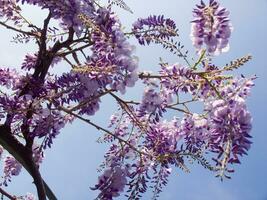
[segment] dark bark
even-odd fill
[[[32,150],[27,148],[17,140],[15,136],[12,135],[11,131],[9,126],[5,125],[0,125],[0,143],[17,161],[21,163],[26,170],[27,170],[34,180],[34,183],[36,186],[39,200],[46,200],[46,193],[44,183],[41,176],[38,168],[36,164],[34,163],[32,155]]]

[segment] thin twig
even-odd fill
[[[70,54],[74,53],[78,51],[80,51],[92,45],[92,43],[90,43],[85,45],[84,45],[80,47],[76,48],[66,52],[60,52],[56,54],[56,56],[60,56],[60,57],[69,55]]]
[[[99,98],[115,90],[108,90],[104,92],[97,95],[93,97],[89,97],[82,101],[77,105],[71,108],[70,111],[72,112],[77,110],[81,108],[87,104],[88,104],[94,100]]]
[[[58,109],[77,118],[86,123],[94,127],[98,130],[102,131],[112,136],[117,139],[121,142],[126,144],[127,145],[132,149],[141,155],[144,154],[148,156],[151,156],[141,151],[128,142],[114,134],[108,130],[92,122],[91,120],[87,119],[84,118],[77,114],[62,106],[57,106]],[[52,99],[51,102],[53,102]]]
[[[19,29],[16,28],[12,26],[8,25],[5,23],[0,21],[0,25],[1,25],[7,28],[8,29],[21,33],[25,35],[33,36],[38,38],[40,36],[38,34],[31,32],[26,31]]]
[[[127,104],[128,103],[123,102],[125,101],[123,100],[119,97],[113,93],[110,93],[110,94],[119,104],[123,110],[125,110],[128,115],[137,125],[142,131],[147,132],[146,128],[144,127],[143,127],[142,123],[138,120],[136,116],[131,110]]]

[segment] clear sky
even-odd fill
[[[266,131],[267,93],[267,0],[221,0],[220,3],[230,11],[234,30],[230,43],[230,51],[216,59],[217,64],[224,64],[234,59],[247,54],[253,54],[253,60],[244,66],[239,72],[248,75],[255,74],[259,77],[256,81],[256,85],[248,102],[248,106],[253,116],[253,144],[248,156],[243,157],[239,166],[235,166],[236,172],[232,175],[232,179],[222,182],[211,173],[197,165],[192,165],[190,174],[186,174],[179,169],[174,168],[172,176],[168,185],[160,196],[160,200],[235,200],[267,200],[267,135]],[[77,121],[64,129],[55,141],[52,149],[47,151],[45,160],[40,169],[43,177],[55,192],[60,200],[77,200],[93,199],[97,194],[88,188],[95,184],[98,176],[96,170],[102,159],[107,146],[96,143],[96,139],[101,133],[85,124]],[[190,53],[194,53],[189,36],[190,30],[191,10],[198,1],[178,0],[124,0],[134,10],[134,15],[117,8],[124,24],[129,28],[131,23],[138,17],[145,17],[151,14],[162,14],[175,20],[180,31],[180,39]],[[15,44],[10,45],[12,34],[0,27],[0,66],[19,66],[26,52],[34,52],[34,46]],[[140,57],[140,69],[158,70],[159,56],[171,63],[181,62],[177,58],[156,45],[147,48],[137,47],[136,54]],[[21,176],[15,178],[8,190],[18,194],[24,194],[28,191],[36,191],[30,178],[24,170]],[[93,119],[105,127],[110,116],[115,109],[115,105],[108,99],[102,99],[101,109]],[[34,16],[34,21],[41,23],[41,16],[39,11],[28,7],[27,14]],[[132,89],[129,95],[141,95],[139,89]],[[148,193],[143,199],[149,199]],[[122,197],[118,199],[126,199]]]

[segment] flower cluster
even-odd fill
[[[21,67],[21,69],[29,71],[35,67],[37,59],[37,54],[31,55],[32,54],[27,54],[25,57]]]
[[[35,69],[36,65],[36,62],[38,58],[38,54],[36,53],[32,54],[27,54],[24,59],[22,63],[21,68],[22,70],[29,71]],[[56,57],[52,60],[51,67],[52,67],[57,64],[61,61],[61,58],[60,57]]]
[[[48,145],[50,148],[53,142],[52,139],[56,137],[59,133],[60,129],[62,129],[65,125],[64,118],[60,112],[58,111],[52,111],[48,109],[41,109],[39,113],[34,114],[32,119],[31,122],[27,122],[31,125],[30,129],[31,128],[30,134],[34,137],[38,137],[40,138],[46,136],[43,144],[45,149]],[[37,160],[39,160],[38,157]]]
[[[79,113],[82,114],[94,115],[97,110],[98,112],[100,100],[98,96],[101,94],[103,87],[101,82],[100,82],[96,79],[89,79],[87,74],[67,73],[65,73],[54,81],[48,83],[49,87],[52,91],[56,91],[61,88],[60,92],[64,95],[59,95],[53,92],[51,95],[54,97],[54,101],[59,105],[62,105],[69,104],[72,102],[82,102],[87,100],[88,102],[85,103],[85,105],[79,108]]]
[[[193,115],[187,115],[183,118],[181,122],[180,129],[181,133],[180,134],[184,136],[186,145],[187,145],[187,149],[191,152],[196,152],[206,143],[209,138],[209,126],[208,121],[206,118],[202,117],[198,114],[194,113]]]
[[[36,198],[33,194],[29,193],[27,193],[23,198],[23,200],[36,200]]]
[[[2,146],[0,146],[0,160],[3,157],[5,158],[2,160],[4,168],[3,172],[4,174],[2,178],[3,178],[3,182],[1,183],[0,184],[1,186],[2,184],[6,186],[9,184],[7,183],[11,181],[12,176],[18,176],[20,173],[22,169],[22,165],[12,156],[8,155],[3,156],[4,153],[4,150]],[[39,166],[43,160],[44,154],[41,149],[38,145],[34,143],[33,148],[33,159],[35,163]],[[25,198],[27,199],[26,196]]]
[[[0,70],[0,85],[3,86],[4,86],[9,89],[10,88],[14,89],[15,88],[17,87],[20,81],[21,77],[18,72],[15,69],[3,68],[1,69]]]
[[[125,86],[133,87],[138,78],[137,71],[137,67],[138,61],[137,57],[132,55],[134,50],[134,46],[133,46],[127,41],[125,36],[121,28],[121,24],[117,17],[114,13],[107,9],[99,9],[98,11],[99,15],[95,19],[96,25],[95,30],[92,34],[92,39],[94,43],[92,47],[93,54],[90,58],[87,63],[88,66],[92,66],[94,68],[90,74],[93,77],[98,76],[105,76],[107,85],[108,83],[112,89],[118,90],[122,93],[125,93]],[[94,73],[94,69],[98,71],[103,73]]]
[[[208,65],[203,72],[197,72],[191,69],[177,64],[173,65],[162,65],[159,75],[155,76],[151,74],[141,74],[147,79],[151,78],[155,82],[146,82],[150,87],[146,88],[141,103],[129,102],[138,106],[135,108],[130,107],[129,116],[125,113],[120,116],[118,113],[110,118],[112,127],[116,127],[113,133],[120,138],[126,138],[131,144],[124,144],[122,149],[119,145],[113,144],[111,149],[107,154],[106,158],[107,166],[111,163],[120,163],[124,160],[124,166],[129,164],[129,175],[127,176],[129,191],[131,191],[129,198],[136,198],[147,190],[148,182],[155,183],[154,192],[156,197],[163,186],[167,183],[169,174],[171,170],[171,166],[175,165],[188,172],[189,170],[186,165],[185,159],[189,157],[210,170],[218,172],[218,176],[222,178],[229,176],[226,174],[234,171],[228,165],[240,163],[240,157],[247,153],[251,144],[251,137],[249,133],[251,129],[251,116],[245,104],[245,100],[248,96],[252,87],[254,78],[230,78],[222,75],[222,71],[215,67]],[[171,96],[180,94],[181,92],[192,95],[193,99],[187,102],[199,101],[203,103],[203,114],[192,113],[184,102],[180,103],[180,101],[174,104]],[[162,107],[164,110],[171,109],[180,111],[185,115],[180,119],[175,117],[172,121],[163,120],[163,115],[157,114],[157,120],[150,120],[155,112],[161,113]],[[205,153],[211,153],[215,162],[215,167],[204,157]],[[129,151],[130,145],[134,145],[134,147],[140,147],[139,151],[133,149]],[[163,91],[169,91],[170,96],[167,98],[163,95]],[[185,107],[185,111],[181,108],[174,107],[174,105],[180,105]],[[158,82],[155,79],[160,79],[159,84],[160,91],[156,86]],[[154,174],[151,182],[150,171]],[[117,141],[114,139],[108,141],[112,142]],[[135,128],[131,128],[132,123]]]
[[[169,122],[165,120],[166,121],[158,122],[157,124],[153,124],[148,132],[146,136],[146,146],[147,148],[152,150],[152,152],[156,155],[161,155],[171,153],[173,153],[177,151],[177,145],[179,141],[182,137],[181,132],[179,128],[179,123],[178,119],[175,118]]]
[[[193,13],[195,18],[192,22],[191,39],[192,37],[193,44],[199,52],[204,44],[207,48],[207,51],[211,54],[217,54],[228,51],[229,47],[229,38],[232,31],[232,27],[229,21],[230,21],[228,17],[229,13],[225,8],[221,7],[218,2],[214,0],[210,0],[209,4],[207,6],[202,0],[200,5],[197,6]]]
[[[26,3],[30,4],[37,5],[43,9],[49,9],[53,18],[62,20],[62,26],[66,28],[73,27],[78,34],[80,34],[83,28],[82,23],[78,16],[81,12],[87,15],[92,15],[94,11],[94,7],[92,2],[89,0],[48,0],[44,1],[40,0],[18,0],[23,3],[22,4]]]
[[[98,197],[101,199],[106,200],[110,200],[114,198],[112,197],[117,197],[119,196],[121,192],[123,192],[125,186],[127,182],[126,176],[127,172],[126,170],[121,168],[117,166],[111,169],[106,169],[102,175],[98,178],[98,182],[96,186],[93,188],[91,188],[95,190],[97,189],[101,191],[101,192]]]
[[[19,23],[19,22],[21,18],[18,14],[21,11],[19,7],[16,2],[16,0],[0,0],[0,10],[1,10],[0,14],[0,18],[4,17],[5,18],[9,20],[11,20],[15,22],[15,23]]]
[[[153,115],[153,121],[159,121],[160,117],[162,117],[164,112],[166,111],[165,106],[166,108],[166,105],[172,102],[172,93],[171,93],[167,90],[165,90],[163,89],[158,92],[155,88],[151,87],[146,87],[148,88],[145,88],[142,100],[138,110],[138,116],[141,117],[146,115],[150,115],[150,119]]]
[[[187,92],[193,93],[197,89],[197,85],[196,80],[198,77],[194,74],[192,69],[185,67],[180,64],[176,64],[172,65],[167,65],[169,66],[162,65],[161,68],[160,74],[163,78],[162,77],[161,82],[162,86],[173,93],[177,94],[180,92],[188,93]]]
[[[176,27],[176,25],[174,21],[168,18],[166,18],[162,15],[157,16],[153,15],[154,16],[150,16],[147,18],[139,18],[135,23],[134,21],[133,27],[132,29],[133,33],[138,40],[139,44],[143,45],[148,44],[149,44],[153,41],[158,43],[158,40],[164,40],[169,39],[178,35],[177,33],[178,31]]]
[[[156,92],[153,88],[147,88],[144,92],[144,93],[141,105],[140,106],[140,112],[143,113],[153,113],[158,109],[160,109],[163,102],[163,100],[160,95],[160,94]]]
[[[207,5],[202,1],[193,11],[194,17],[191,36],[193,43],[200,55],[195,63],[187,58],[187,53],[183,54],[181,44],[172,39],[179,34],[174,21],[161,15],[152,15],[146,18],[139,18],[133,25],[132,32],[124,33],[124,29],[118,17],[111,9],[112,1],[108,7],[101,6],[98,2],[87,0],[0,0],[0,17],[17,22],[22,18],[24,22],[28,22],[21,14],[17,4],[30,4],[49,10],[49,16],[45,19],[43,29],[30,23],[31,32],[24,31],[24,26],[15,26],[11,29],[18,32],[29,39],[34,38],[39,45],[38,53],[26,54],[21,66],[21,71],[0,67],[0,118],[6,133],[0,137],[3,146],[13,139],[30,154],[31,162],[37,169],[43,161],[45,148],[52,146],[54,140],[65,125],[77,118],[106,133],[98,141],[110,144],[101,167],[102,172],[93,190],[99,190],[98,199],[111,200],[127,190],[126,196],[130,199],[139,199],[150,185],[153,190],[155,200],[166,184],[173,167],[178,167],[187,172],[190,171],[186,164],[196,161],[206,168],[217,172],[221,178],[228,177],[229,165],[240,163],[240,157],[247,153],[251,145],[250,133],[252,126],[252,118],[247,108],[245,100],[250,94],[254,78],[228,76],[228,72],[238,68],[250,59],[250,55],[222,67],[213,65],[213,56],[227,50],[232,27],[228,17],[229,13],[214,0],[210,0]],[[166,63],[161,60],[160,69],[155,72],[138,72],[138,59],[134,54],[135,47],[128,42],[128,36],[135,36],[141,46],[153,42],[160,43],[179,57],[183,58],[187,65]],[[85,117],[94,115],[100,108],[101,98],[108,94],[118,103],[119,111],[112,115],[108,128],[101,127]],[[27,162],[19,164],[18,160],[20,152],[10,152],[13,156],[7,155],[4,160],[4,172],[2,184],[6,185],[12,176],[18,175],[23,165],[26,169]],[[144,83],[143,95],[139,101],[134,98],[126,100],[122,97],[128,87],[133,87],[139,79]],[[54,75],[50,68],[60,62],[66,62],[70,67],[62,73],[56,70]],[[51,27],[50,19],[58,20],[61,28]],[[125,7],[124,1],[113,1],[116,3]],[[30,194],[20,198],[35,199]],[[0,145],[0,158],[5,150]],[[10,28],[4,21],[1,25]],[[43,192],[38,189],[38,197]],[[214,168],[210,163],[215,160]],[[208,153],[213,155],[206,158]]]
[[[6,156],[6,158],[4,160],[4,180],[2,184],[4,184],[6,187],[9,181],[10,183],[11,179],[11,176],[18,176],[21,171],[22,167],[22,166],[14,157],[10,156]]]
[[[244,98],[239,97],[229,100],[229,102],[225,102],[224,100],[217,100],[212,103],[211,111],[210,116],[210,143],[212,150],[218,154],[217,164],[223,165],[223,163],[218,160],[223,153],[227,153],[227,160],[223,160],[223,162],[234,163],[240,163],[239,156],[246,154],[249,149],[252,142],[250,140],[251,136],[249,134],[252,126],[251,123],[251,116],[246,107]],[[229,142],[229,150],[225,152],[225,142]]]

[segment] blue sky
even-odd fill
[[[221,0],[220,3],[230,11],[234,30],[230,43],[230,51],[216,59],[216,63],[223,64],[247,54],[252,54],[253,60],[243,67],[238,73],[249,75],[255,74],[259,77],[255,82],[256,84],[248,101],[248,105],[253,117],[253,144],[248,155],[241,160],[242,164],[235,167],[236,171],[232,176],[232,180],[220,181],[211,173],[197,165],[192,165],[190,174],[186,174],[182,171],[174,168],[169,184],[160,196],[159,200],[172,200],[176,199],[189,200],[267,200],[267,137],[266,133],[267,93],[267,38],[267,0],[238,0],[234,1],[228,0]],[[44,178],[60,199],[69,200],[77,199],[82,200],[95,198],[96,193],[89,190],[89,187],[94,185],[97,179],[96,169],[100,164],[107,146],[95,142],[101,133],[85,124],[77,121],[64,129],[55,141],[53,148],[47,151],[45,160],[41,168],[41,172]],[[189,36],[190,30],[191,10],[198,1],[178,0],[143,0],[125,0],[135,13],[133,14],[117,9],[124,24],[129,28],[132,22],[139,17],[145,17],[151,14],[162,14],[175,20],[179,29],[180,39],[192,55],[194,53]],[[0,28],[1,44],[0,54],[0,66],[19,66],[26,52],[34,52],[34,46],[10,44],[12,36],[9,32]],[[181,62],[177,58],[156,45],[147,48],[137,47],[136,54],[140,57],[140,69],[157,70],[160,56],[170,63]],[[31,178],[24,171],[21,176],[15,178],[11,184],[9,190],[17,194],[24,194],[28,191],[35,191]],[[102,101],[101,109],[93,119],[97,122],[105,126],[110,116],[115,109],[115,104],[105,97]],[[40,23],[41,17],[38,10],[27,9],[27,14],[34,16],[34,21]],[[141,95],[138,89],[132,89],[128,95]],[[144,199],[150,199],[148,194]]]

